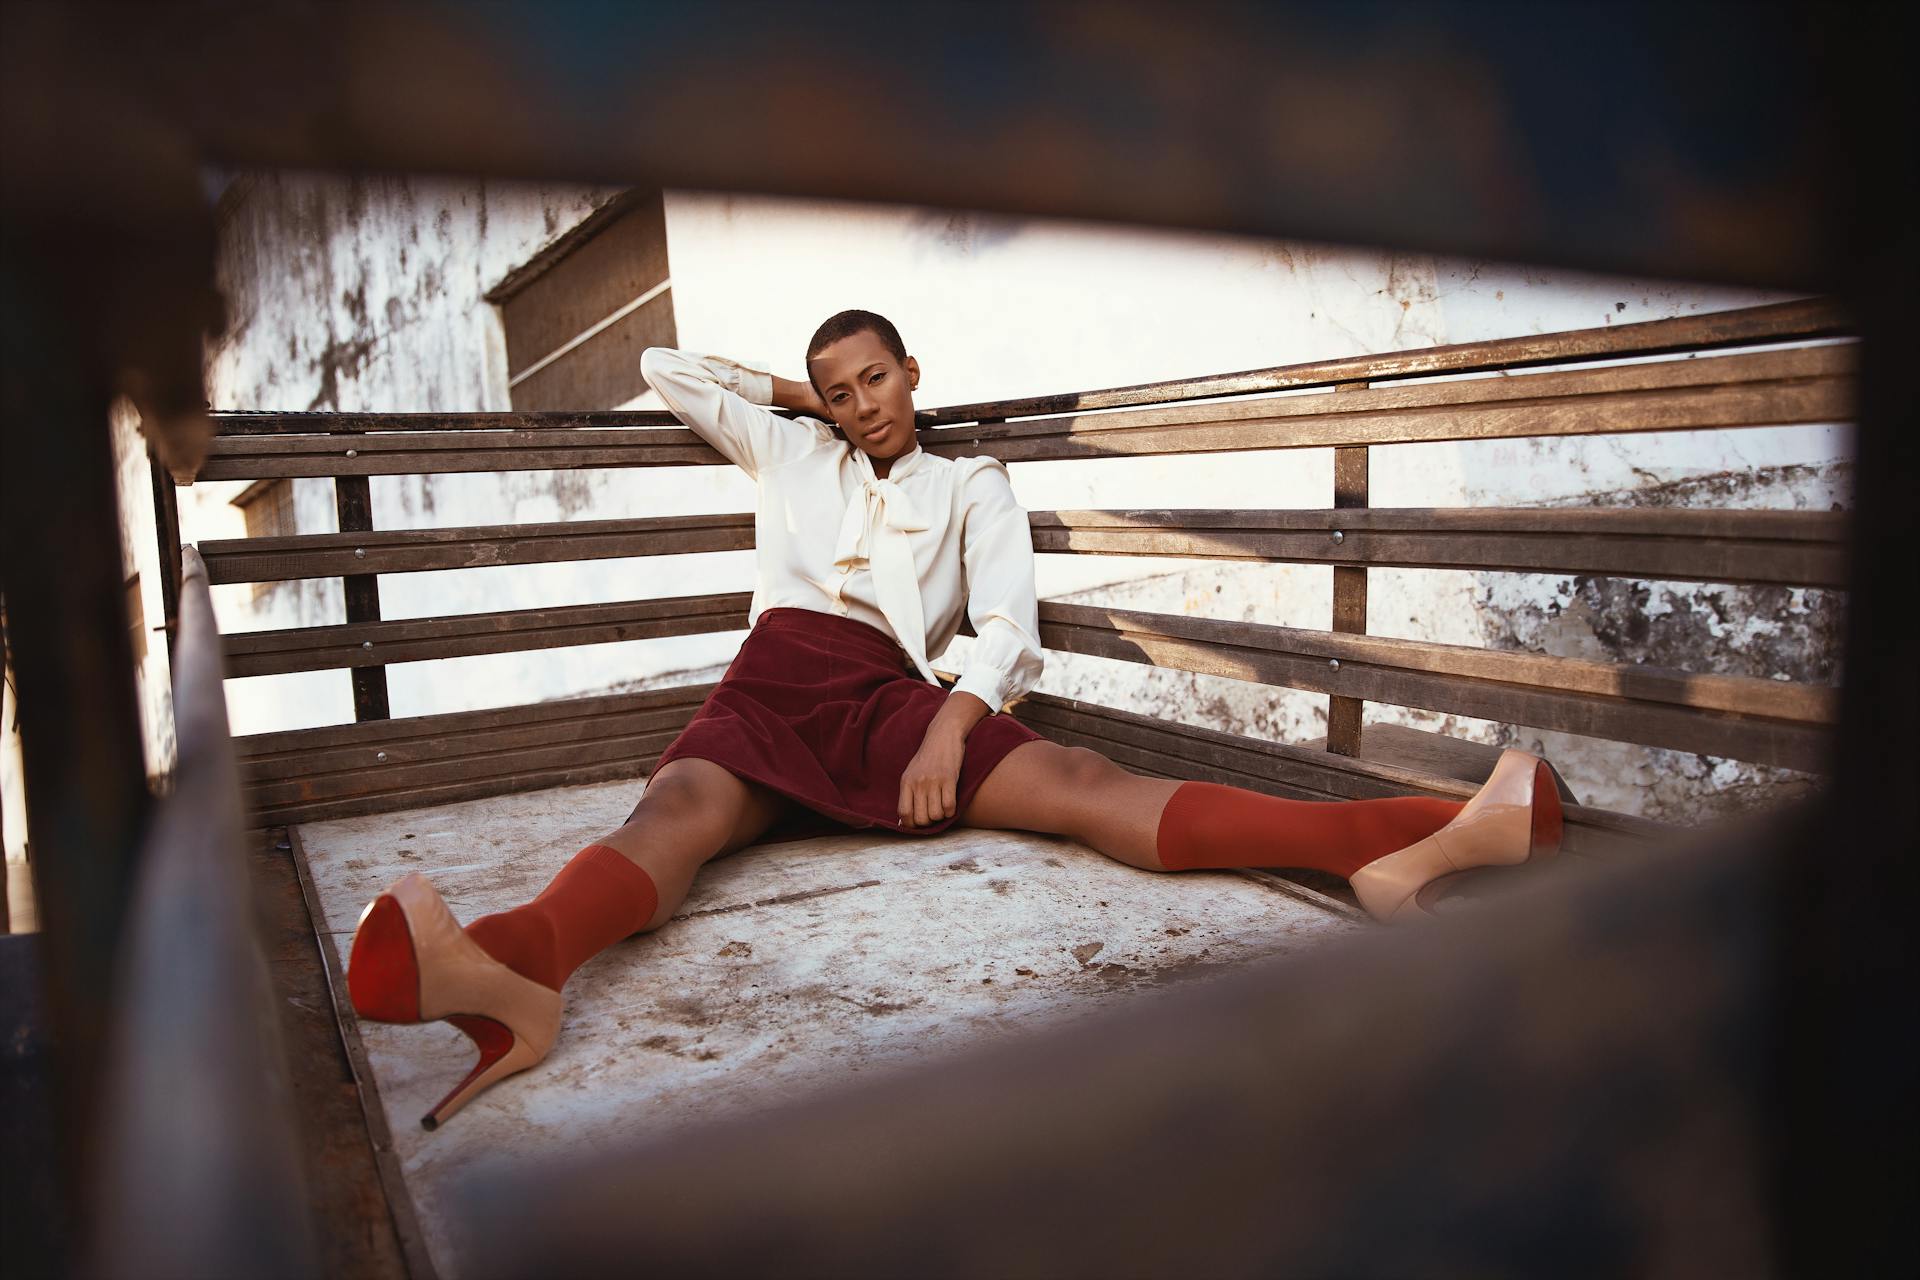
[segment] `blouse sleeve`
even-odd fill
[[[997,458],[982,457],[963,481],[963,556],[968,596],[968,615],[977,636],[965,668],[953,690],[975,694],[996,714],[1031,690],[1044,670],[1044,652],[1040,642],[1034,556],[1028,513],[1015,501],[1006,465]]]
[[[810,417],[784,418],[762,407],[772,402],[772,375],[727,358],[653,346],[641,355],[641,372],[646,384],[659,394],[677,418],[729,460],[757,479],[761,472],[790,461],[836,439],[825,425]]]

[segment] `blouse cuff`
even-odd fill
[[[744,399],[756,405],[768,406],[773,403],[773,386],[771,373],[748,363],[741,363],[739,367],[738,386],[734,389]]]
[[[987,666],[976,664],[968,667],[949,693],[966,692],[977,696],[988,706],[990,715],[1001,713],[1005,702],[1004,693],[1006,677],[1004,673]]]

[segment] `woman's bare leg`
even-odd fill
[[[979,786],[968,806],[956,819],[958,825],[984,828],[1028,830],[1068,836],[1124,863],[1147,870],[1164,870],[1155,851],[1159,820],[1169,798],[1183,782],[1135,775],[1094,750],[1037,740],[1024,743],[1010,751]]]
[[[1460,801],[1413,796],[1336,801],[1296,801],[1217,783],[1153,778],[1133,774],[1094,750],[1037,740],[1017,746],[991,772],[959,819],[963,825],[1032,830],[1069,836],[1117,860],[1148,870],[1278,866],[1315,868],[1345,877],[1389,854],[1416,844],[1448,824],[1463,809]]]
[[[776,791],[740,778],[713,761],[683,756],[654,771],[630,820],[617,830],[594,841],[616,849],[651,875],[659,894],[658,907],[642,932],[664,925],[685,898],[701,865],[751,844],[772,825],[793,802]]]

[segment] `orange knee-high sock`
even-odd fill
[[[658,890],[650,874],[614,848],[598,843],[586,846],[563,867],[537,897],[520,907],[475,919],[465,930],[489,955],[524,976],[558,992],[574,969],[605,947],[645,927],[658,907]]]
[[[1319,869],[1347,877],[1364,864],[1424,838],[1450,821],[1465,803],[1425,797],[1400,797],[1321,802],[1284,799],[1226,785],[1188,780],[1171,794],[1158,821],[1157,848],[1160,864],[1169,870],[1277,866]]]

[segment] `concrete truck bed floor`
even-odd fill
[[[1200,980],[1255,959],[1301,950],[1359,927],[1339,905],[1255,872],[1142,872],[1061,837],[956,828],[933,838],[859,832],[749,848],[706,865],[674,918],[660,929],[619,943],[587,962],[569,982],[563,1031],[546,1061],[484,1093],[435,1132],[423,1131],[418,1119],[469,1067],[475,1050],[453,1027],[358,1024],[366,1063],[424,1239],[443,1278],[457,1274],[457,1232],[436,1209],[437,1191],[464,1164],[510,1151],[533,1156],[586,1152],[713,1118],[778,1107],[813,1089],[1102,1010],[1143,988]],[[296,829],[326,931],[344,962],[359,911],[374,894],[409,870],[427,874],[462,922],[530,899],[582,845],[620,824],[644,787],[644,780],[562,787],[407,812],[303,824]]]

